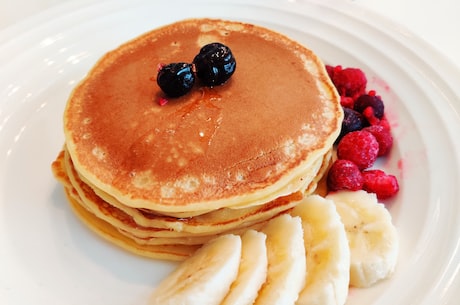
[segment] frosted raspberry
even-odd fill
[[[361,95],[365,94],[367,82],[367,79],[363,71],[357,68],[348,68],[342,69],[339,65],[332,70],[332,76],[331,78],[340,95],[353,98],[354,100]]]
[[[348,160],[353,162],[357,165],[359,169],[363,170],[372,166],[377,158],[379,149],[379,144],[375,137],[371,133],[367,131],[360,130],[358,131],[354,131],[347,134],[341,139],[337,147],[337,155],[339,159],[343,159]]]
[[[334,73],[335,69],[341,69],[341,66],[336,66],[336,67],[329,65],[325,65],[326,70],[331,80],[332,80]]]
[[[345,96],[341,96],[340,99],[340,103],[342,107],[347,108],[353,109],[354,107],[354,102],[353,98]]]
[[[330,191],[345,190],[361,190],[363,185],[363,180],[362,175],[358,167],[353,162],[346,160],[336,160],[332,165],[328,173],[327,180],[327,184]]]
[[[362,172],[363,182],[363,189],[368,192],[376,194],[378,199],[386,199],[391,197],[395,195],[399,190],[399,185],[397,180],[395,176],[386,174],[383,170],[374,169],[376,170],[367,170]]]
[[[385,115],[384,115],[380,121],[379,121],[378,125],[379,125],[390,131],[391,129],[390,123],[388,121]]]
[[[374,136],[379,144],[379,149],[378,156],[382,156],[387,155],[390,151],[392,147],[393,143],[393,138],[389,129],[382,125],[371,125],[373,126],[366,127],[362,130],[369,132],[374,135]]]

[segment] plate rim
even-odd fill
[[[61,4],[51,11],[48,11],[26,21],[18,25],[18,29],[24,26],[29,26],[29,22],[33,22],[35,17],[35,20],[46,19],[48,15],[54,13],[55,10],[59,12],[62,8],[68,4]],[[451,84],[446,83],[446,87],[444,89],[449,88],[447,89],[451,91],[451,95],[458,98],[459,96],[458,92],[454,90]],[[415,47],[413,48],[417,48],[420,46],[425,46],[425,43],[422,41],[418,41],[418,38],[416,36],[412,36],[415,41],[414,43]],[[457,99],[456,104],[449,105],[454,109],[458,111],[460,108],[460,99]],[[445,57],[438,57],[436,63],[440,60],[448,64],[449,60]],[[450,118],[457,123],[457,127],[459,126],[458,117],[454,115]],[[230,1],[226,0],[227,3],[248,3],[243,1]],[[453,72],[447,72],[447,74],[452,75],[449,73],[460,74],[454,67]],[[258,4],[263,3],[266,3],[262,1],[258,1],[256,0],[251,2]],[[0,45],[0,60],[2,57],[2,46],[4,45]],[[0,41],[3,36],[4,32],[0,32]],[[312,3],[316,3],[321,1],[308,1],[306,2]],[[196,1],[199,2],[215,2],[210,0],[209,0],[207,1]],[[326,1],[327,4],[334,3],[331,1]],[[279,3],[279,1],[273,1],[270,3]],[[446,73],[444,69],[440,72]],[[0,103],[0,110],[2,105],[4,103]],[[15,28],[8,29],[10,30],[12,29],[13,33]],[[443,82],[443,77],[439,79]],[[449,138],[452,139],[452,134]],[[71,3],[78,3],[75,1]],[[432,69],[431,65],[428,66]],[[90,1],[84,1],[90,3]],[[107,3],[110,1],[104,1]],[[142,2],[143,0],[137,1]],[[458,157],[457,162],[458,164]],[[1,134],[1,128],[0,131]],[[457,147],[458,150],[458,144]]]

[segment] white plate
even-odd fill
[[[174,264],[135,257],[101,240],[80,223],[69,209],[61,188],[51,175],[50,165],[64,142],[61,124],[62,113],[69,92],[101,55],[124,41],[160,25],[188,17],[217,17],[241,20],[263,25],[287,34],[315,50],[327,63],[359,67],[368,74],[370,89],[375,89],[384,98],[396,140],[392,156],[380,165],[400,178],[401,192],[389,207],[401,237],[401,253],[397,270],[392,278],[372,288],[363,290],[351,289],[348,304],[430,304],[456,304],[459,297],[460,242],[460,210],[459,197],[460,147],[456,137],[460,132],[460,96],[458,86],[453,87],[460,78],[460,73],[429,47],[403,29],[373,14],[341,1],[249,1],[237,0],[215,1],[123,1],[113,0],[91,4],[80,1],[67,4],[48,11],[0,34],[0,198],[0,303],[9,305],[26,304],[144,304],[153,287],[173,268]]]

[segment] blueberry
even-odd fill
[[[195,56],[193,63],[195,66],[197,76],[205,86],[216,86],[225,83],[231,76],[234,72],[236,67],[236,62],[230,48],[220,43],[215,42],[206,45],[201,48],[199,54]]]
[[[357,131],[362,129],[368,125],[367,122],[366,118],[360,113],[352,109],[345,107],[343,107],[344,115],[344,120],[343,118],[342,124],[341,131],[336,141],[336,143],[338,143],[342,137],[346,135],[348,133],[353,131]]]
[[[384,113],[384,104],[380,97],[375,95],[372,95],[364,94],[360,96],[359,96],[355,102],[354,106],[354,110],[355,110],[361,113],[368,107],[372,107],[374,114],[376,118],[380,119],[383,117]]]
[[[187,63],[172,63],[162,67],[158,72],[157,79],[157,83],[166,95],[170,97],[179,97],[189,92],[193,86],[195,81],[195,77],[192,69],[192,65]]]

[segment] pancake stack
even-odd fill
[[[67,197],[75,213],[92,229],[108,240],[132,252],[149,257],[176,260],[187,258],[203,243],[216,236],[229,233],[240,234],[250,228],[259,229],[269,220],[292,209],[305,196],[314,192],[330,163],[332,146],[339,133],[343,116],[338,95],[320,59],[310,50],[283,35],[255,25],[231,21],[210,19],[189,19],[156,29],[130,41],[103,56],[71,94],[64,113],[65,146],[51,166],[55,176],[64,186]],[[222,86],[208,87],[197,84],[187,95],[172,99],[167,98],[155,82],[159,65],[174,62],[191,62],[202,46],[212,42],[220,42],[230,47],[237,62],[237,68],[233,76]],[[169,99],[167,104],[157,102],[165,98]]]

